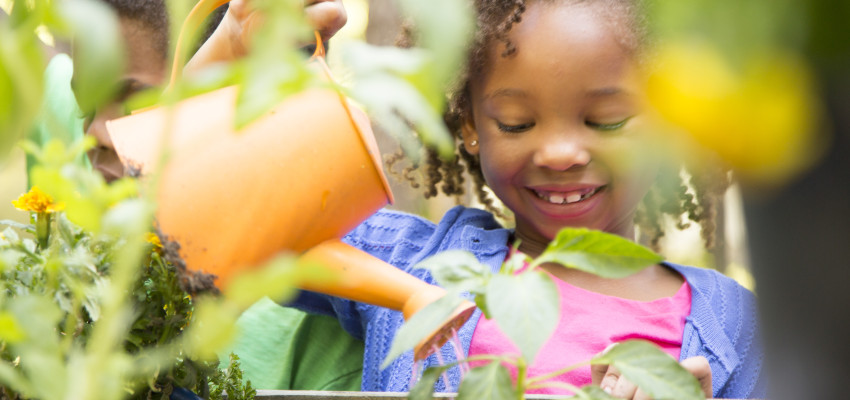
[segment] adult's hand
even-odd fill
[[[219,25],[210,37],[200,48],[186,66],[183,73],[190,73],[213,63],[234,60],[246,55],[251,41],[252,35],[263,22],[263,15],[252,6],[250,0],[232,0],[229,4],[228,9]],[[323,41],[327,41],[343,27],[347,21],[347,14],[341,0],[304,0],[304,11],[307,19],[316,30],[320,32]]]

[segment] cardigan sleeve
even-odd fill
[[[679,272],[685,277],[692,289],[692,303],[691,312],[687,319],[683,340],[681,359],[696,356],[705,356],[712,368],[713,394],[715,398],[733,398],[737,399],[764,398],[766,390],[766,381],[763,371],[763,351],[761,345],[756,296],[732,279],[714,270],[664,263]]]
[[[759,318],[756,298],[753,293],[739,285],[735,283],[730,285],[727,296],[723,296],[725,314],[722,317],[723,329],[731,340],[740,362],[731,373],[726,383],[714,396],[721,398],[739,398],[743,399],[762,398],[766,397],[766,379],[763,369],[763,352],[759,327]]]

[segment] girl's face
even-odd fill
[[[470,153],[479,155],[483,173],[488,185],[516,216],[516,235],[521,241],[521,250],[533,256],[539,254],[562,227],[586,227],[634,238],[633,214],[637,204],[646,193],[656,174],[657,166],[651,151],[653,137],[645,128],[648,117],[643,113],[644,89],[632,53],[624,46],[611,15],[602,13],[600,8],[585,4],[561,5],[535,2],[529,5],[519,24],[514,26],[509,37],[518,50],[514,55],[502,58],[503,44],[491,45],[483,73],[470,81],[471,117],[464,125],[464,146]]]

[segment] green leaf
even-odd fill
[[[461,383],[458,393],[458,400],[469,399],[510,400],[516,398],[516,394],[508,369],[499,361],[492,361],[489,364],[471,369],[464,379]]]
[[[439,285],[447,289],[459,292],[468,291],[475,293],[481,293],[489,278],[492,274],[489,267],[479,262],[471,252],[456,250],[449,250],[437,254],[424,260],[415,266],[429,270]]]
[[[242,272],[233,279],[227,286],[224,294],[227,299],[246,309],[259,300],[267,296],[277,303],[284,301],[291,295],[295,293],[295,284],[300,281],[300,268],[296,268],[296,258],[291,255],[283,255],[254,270]]]
[[[604,354],[596,357],[590,362],[594,364],[614,365],[626,378],[656,399],[664,399],[701,400],[705,398],[699,383],[695,377],[681,366],[677,361],[650,342],[639,340],[632,340],[619,343]]]
[[[311,32],[305,20],[301,2],[292,0],[284,1],[256,1],[255,6],[269,20],[275,20],[275,24],[262,24],[252,36],[251,50],[238,66],[239,79],[243,84],[238,92],[235,120],[236,128],[241,129],[265,114],[286,98],[311,86],[318,80],[316,70],[309,68],[307,60],[297,49],[296,43]]]
[[[13,227],[7,227],[0,235],[1,236],[10,242],[16,242],[20,240],[20,238],[18,234],[11,228]],[[21,229],[23,228],[19,227],[17,228]],[[11,224],[10,224],[12,226],[16,226]]]
[[[408,400],[429,400],[433,399],[434,385],[441,375],[449,367],[445,366],[439,366],[435,367],[431,367],[426,369],[421,377],[416,384],[410,391],[408,395]]]
[[[85,113],[91,112],[98,106],[107,102],[116,91],[119,79],[124,70],[126,57],[123,45],[123,37],[117,17],[107,5],[101,2],[89,0],[69,0],[58,4],[61,17],[73,36],[74,46],[74,73],[73,84],[80,108]],[[55,28],[65,28],[58,23]]]
[[[48,335],[44,332],[52,332],[64,314],[55,303],[48,299],[40,296],[29,295],[27,296],[17,297],[10,300],[9,310],[15,318],[19,325],[18,326],[29,340],[26,341],[25,345],[40,349],[39,351],[59,353],[58,341],[56,335]],[[33,316],[38,316],[38,318],[33,318]]]
[[[13,391],[23,395],[25,399],[36,395],[36,385],[24,376],[20,369],[12,367],[11,365],[5,362],[0,362],[0,382],[12,389]]]
[[[432,107],[420,91],[409,82],[399,77],[387,74],[382,76],[359,77],[355,86],[351,91],[354,97],[365,105],[366,109],[376,122],[400,140],[408,155],[417,154],[419,143],[409,135],[412,124],[424,143],[436,149],[443,158],[451,158],[454,151],[454,140],[442,120],[442,112]]]
[[[36,143],[43,144],[53,139],[59,140],[67,146],[71,146],[76,143],[81,143],[80,139],[84,137],[82,112],[78,108],[76,98],[71,86],[73,74],[73,61],[67,54],[61,53],[52,58],[44,73],[44,99],[40,114],[37,118],[35,125],[28,135],[29,141],[21,146],[27,151],[27,164],[28,172],[37,162],[41,152],[37,147]],[[75,152],[78,165],[88,167],[89,162],[84,152]]]
[[[467,41],[471,36],[475,23],[472,9],[468,3],[451,0],[432,0],[427,2],[418,0],[402,0],[401,4],[405,13],[413,18],[421,39],[418,45],[430,51],[432,62],[425,71],[431,76],[432,81],[438,83],[437,87],[442,94],[445,87],[464,66],[463,62],[466,55]]]
[[[532,270],[513,276],[502,274],[493,275],[486,289],[486,302],[490,312],[500,328],[518,347],[528,364],[532,363],[538,351],[555,330],[559,316],[559,295],[556,286],[546,274],[538,271]]]
[[[523,269],[527,264],[531,261],[529,257],[523,253],[516,251],[503,263],[502,271],[509,275],[512,275]]]
[[[448,293],[436,301],[424,307],[403,324],[396,334],[391,347],[383,363],[381,368],[385,368],[396,358],[406,351],[412,349],[430,334],[442,326],[460,305],[463,300],[452,292]]]
[[[216,298],[203,298],[196,302],[193,314],[193,318],[183,336],[185,343],[185,348],[189,356],[197,359],[210,361],[219,359],[216,352],[225,348],[233,341],[237,334],[236,321],[241,311],[233,303],[229,303]]]
[[[31,127],[41,107],[43,92],[43,79],[44,61],[38,40],[33,32],[22,30],[15,30],[5,23],[0,23],[0,133],[0,161],[4,160],[10,150],[24,135]],[[24,10],[26,6],[22,5],[14,8]]]
[[[117,237],[140,236],[148,232],[153,215],[153,211],[150,203],[141,198],[137,198],[124,201],[107,210],[102,218],[104,231]]]
[[[605,278],[621,278],[637,272],[649,266],[661,262],[663,257],[642,246],[616,235],[584,228],[566,228],[561,230],[555,238],[535,261],[535,265],[551,262],[557,263],[569,268],[573,268],[592,273]]]
[[[616,398],[612,396],[603,390],[598,386],[592,385],[588,385],[581,388],[580,392],[571,398],[578,398],[598,400],[616,400]]]
[[[67,385],[67,375],[59,340],[59,335],[54,334],[56,327],[63,315],[58,305],[49,299],[41,296],[29,295],[11,299],[9,309],[14,316],[20,327],[25,333],[26,340],[12,345],[13,353],[21,357],[21,367],[32,382],[37,382],[35,397],[50,399],[60,399]]]
[[[12,344],[19,342],[26,338],[26,334],[21,328],[15,316],[11,313],[7,311],[0,311],[0,340]]]
[[[486,299],[486,293],[485,293],[475,295],[474,301],[477,307],[482,310],[482,312],[487,319],[492,319],[492,314],[489,310]]]

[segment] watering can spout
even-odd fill
[[[302,284],[302,289],[323,293],[401,311],[406,321],[423,308],[447,294],[444,289],[424,282],[366,253],[356,249],[336,239],[317,244],[301,256],[300,261],[305,264],[317,263],[332,271],[334,279]],[[446,318],[442,325],[414,348],[414,356],[417,360],[426,358],[435,347],[440,348],[471,315],[475,307],[473,303],[465,300],[450,316]]]

